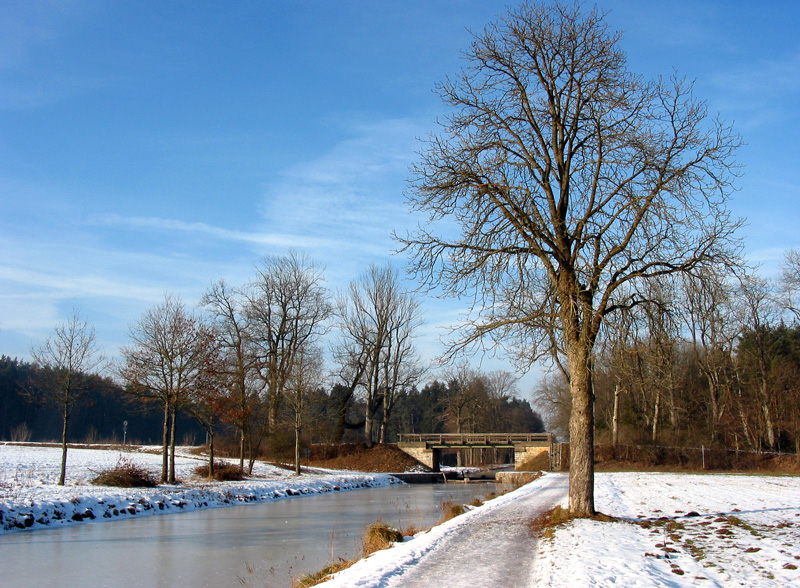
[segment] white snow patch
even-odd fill
[[[95,521],[112,520],[134,516],[168,513],[338,491],[383,486],[400,482],[389,474],[370,474],[317,469],[297,477],[290,471],[256,461],[252,477],[240,482],[211,482],[195,477],[194,468],[207,462],[207,458],[182,452],[176,456],[176,477],[183,481],[175,485],[160,485],[155,488],[125,489],[90,485],[90,481],[103,470],[111,468],[123,457],[157,474],[160,470],[162,458],[157,448],[145,447],[123,451],[69,448],[66,483],[63,487],[56,484],[60,469],[61,449],[57,447],[0,444],[0,533]]]

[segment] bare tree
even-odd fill
[[[160,404],[163,411],[161,482],[175,483],[175,460],[176,418],[178,411],[190,401],[190,394],[206,375],[205,371],[209,348],[209,338],[203,334],[197,319],[189,313],[181,300],[171,296],[166,296],[164,302],[145,312],[136,323],[130,326],[129,334],[132,344],[122,349],[124,363],[119,373],[129,386],[129,391],[142,402]]]
[[[43,377],[39,378],[36,385],[25,391],[36,402],[56,408],[62,420],[62,434],[61,438],[62,454],[58,485],[64,485],[67,459],[67,438],[69,421],[76,407],[90,390],[89,377],[102,363],[103,359],[97,347],[94,328],[82,316],[75,309],[69,319],[55,327],[53,334],[46,339],[44,343],[31,349],[32,360],[44,369]]]
[[[321,268],[306,257],[291,251],[287,256],[266,258],[259,269],[257,279],[250,287],[247,313],[250,326],[250,336],[255,349],[259,372],[266,389],[268,412],[266,424],[269,431],[275,431],[288,380],[292,374],[300,351],[316,341],[327,329],[326,323],[332,312],[327,291],[323,285],[323,273]]]
[[[366,406],[364,430],[365,441],[369,447],[375,442],[377,412],[382,409],[379,442],[386,441],[386,427],[397,399],[416,384],[423,372],[413,345],[414,332],[421,322],[420,302],[401,288],[398,272],[389,266],[380,267],[372,265],[361,277],[351,283],[347,294],[340,296],[337,307],[341,333],[336,355],[343,369],[340,374],[351,394],[360,388],[363,392]]]
[[[684,317],[697,364],[707,383],[706,394],[706,412],[708,420],[708,442],[715,443],[719,438],[721,421],[730,407],[730,400],[734,384],[734,372],[733,353],[740,330],[740,326],[735,316],[733,301],[734,295],[733,285],[727,276],[719,272],[708,271],[697,277],[691,277],[684,280]]]
[[[258,401],[258,361],[251,335],[247,312],[247,300],[244,294],[237,290],[230,288],[223,280],[212,285],[202,298],[201,303],[210,316],[215,328],[221,349],[222,367],[230,385],[233,398],[228,411],[228,420],[236,427],[239,437],[239,467],[244,469],[245,452],[251,459],[253,454],[253,445],[251,431],[251,420]]]
[[[196,334],[202,355],[202,361],[199,366],[191,388],[188,390],[186,408],[187,413],[194,418],[206,432],[208,441],[208,479],[215,479],[215,442],[218,423],[225,419],[236,421],[230,418],[231,413],[238,414],[235,410],[240,399],[234,391],[233,379],[229,370],[224,353],[222,334],[209,325],[199,323]]]
[[[411,268],[426,285],[456,296],[476,292],[473,318],[453,345],[454,350],[475,345],[485,338],[509,348],[525,366],[551,351],[553,340],[561,341],[572,398],[569,509],[576,516],[594,514],[594,396],[592,386],[593,349],[603,324],[617,310],[637,303],[637,284],[659,275],[690,271],[727,256],[738,223],[730,220],[726,205],[735,170],[731,158],[740,141],[727,125],[708,117],[705,105],[692,97],[692,85],[676,77],[668,81],[648,82],[628,71],[617,33],[610,32],[599,10],[585,11],[580,4],[549,4],[523,4],[476,37],[465,55],[468,65],[460,75],[439,85],[439,94],[452,108],[439,133],[429,138],[416,168],[410,194],[411,209],[429,214],[429,222],[401,240],[413,257]]]
[[[322,387],[324,383],[323,369],[324,363],[321,350],[314,345],[308,344],[298,351],[289,377],[286,383],[285,399],[294,433],[295,444],[294,459],[295,474],[299,476],[301,472],[301,438],[306,419],[311,406],[310,400],[312,392]]]
[[[770,449],[777,449],[775,393],[772,388],[771,373],[773,366],[777,361],[778,350],[771,331],[778,323],[780,305],[776,299],[772,284],[766,280],[750,273],[740,278],[736,293],[739,310],[741,314],[739,335],[749,340],[748,353],[738,355],[751,355],[753,360],[750,372],[755,376],[758,405],[761,419],[763,436],[767,439],[767,444]]]
[[[783,295],[783,303],[785,307],[795,315],[795,318],[800,318],[800,301],[798,301],[798,295],[800,295],[800,250],[796,249],[790,249],[785,252],[784,261],[782,267],[782,273],[780,282]]]

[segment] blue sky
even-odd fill
[[[194,305],[211,282],[223,278],[233,285],[246,282],[260,258],[295,248],[324,264],[330,288],[342,288],[372,263],[405,263],[392,252],[391,230],[402,231],[416,222],[405,210],[403,191],[419,142],[446,110],[432,91],[434,84],[463,66],[458,53],[469,45],[469,29],[479,31],[510,3],[487,0],[200,2],[0,2],[0,353],[21,358],[77,307],[95,324],[100,342],[112,358],[126,341],[127,326],[169,292]],[[749,222],[742,232],[748,257],[767,275],[775,275],[785,249],[800,246],[800,146],[800,35],[800,4],[790,0],[759,3],[728,1],[599,0],[611,26],[621,31],[631,70],[649,77],[676,72],[696,81],[696,94],[740,132],[746,143],[737,156],[744,168],[731,209]],[[438,326],[453,322],[462,304],[426,299],[427,323],[419,345],[427,357],[440,353]],[[534,380],[528,375],[521,386],[526,393]]]

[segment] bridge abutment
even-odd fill
[[[429,448],[425,442],[419,443],[400,442],[397,447],[435,472],[441,471],[439,465],[441,457],[441,449],[435,448]]]
[[[469,433],[465,434],[403,434],[397,448],[399,448],[434,471],[438,472],[442,449],[477,449],[508,448],[514,450],[514,462],[516,470],[528,469],[545,470],[550,469],[550,454],[554,439],[551,434],[543,433]]]

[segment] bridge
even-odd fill
[[[434,471],[439,471],[439,464],[442,450],[447,449],[476,448],[510,448],[514,450],[514,458],[515,467],[519,467],[524,461],[545,453],[552,459],[553,453],[552,448],[555,440],[553,435],[549,433],[457,433],[453,434],[401,434],[398,446],[403,451],[429,467]]]

